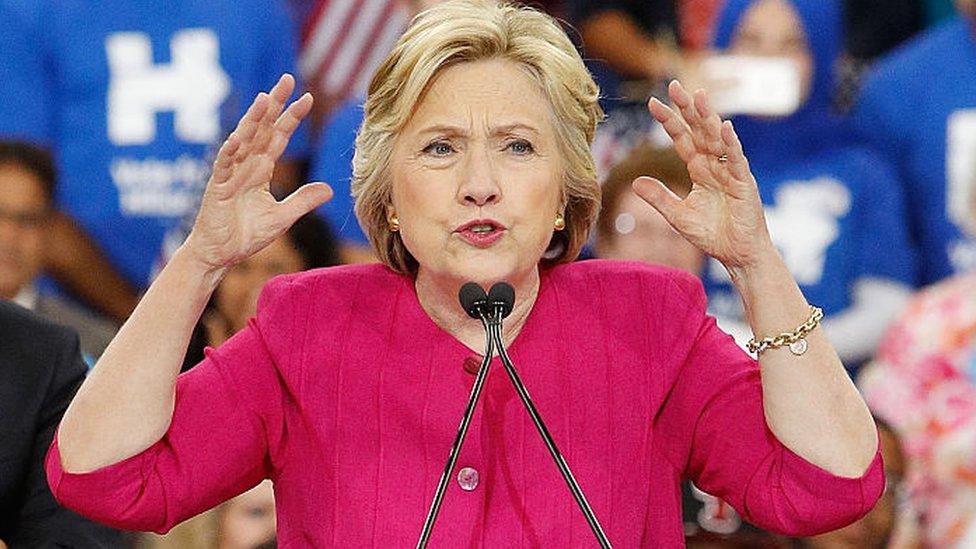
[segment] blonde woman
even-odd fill
[[[255,102],[218,155],[196,225],[95,368],[67,412],[47,461],[51,489],[64,504],[110,524],[162,531],[268,478],[274,480],[280,547],[401,547],[415,544],[474,379],[464,364],[478,363],[485,332],[456,302],[464,282],[510,282],[517,296],[503,334],[537,405],[611,541],[620,547],[681,545],[679,482],[683,476],[733,504],[756,525],[799,534],[824,531],[852,521],[872,507],[884,485],[874,422],[769,239],[755,185],[734,130],[711,111],[703,94],[689,95],[677,82],[670,87],[675,109],[653,102],[651,112],[669,131],[696,184],[684,201],[668,193],[659,182],[640,178],[635,190],[695,245],[724,262],[739,285],[753,328],[760,336],[800,329],[806,349],[796,354],[775,343],[754,362],[706,316],[702,287],[691,275],[663,268],[616,262],[574,262],[597,214],[600,193],[588,147],[600,117],[597,88],[571,43],[554,19],[533,10],[488,2],[454,1],[419,14],[371,82],[355,153],[353,189],[357,215],[383,263],[318,270],[276,278],[264,290],[255,320],[186,374],[177,377],[183,349],[204,304],[227,267],[258,250],[331,194],[325,185],[309,184],[280,204],[268,192],[267,179],[292,130],[312,106],[307,95],[282,110],[294,84],[289,76]],[[497,372],[488,378],[431,539],[432,546],[591,546],[592,534],[506,378]]]

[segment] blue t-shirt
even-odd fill
[[[5,24],[0,43],[0,137],[27,139],[49,146],[55,155],[60,175],[57,193],[58,206],[80,222],[125,277],[140,288],[147,284],[165,234],[195,209],[217,147],[259,91],[269,89],[283,72],[295,72],[296,37],[286,9],[276,0],[182,0],[167,2],[138,0],[62,1],[0,0],[0,17]],[[304,127],[293,141],[288,154],[299,154],[308,145]]]
[[[911,237],[919,249],[920,283],[929,284],[952,274],[976,269],[976,239],[963,228],[971,223],[976,203],[976,31],[972,22],[957,18],[949,23],[929,31],[880,62],[866,81],[854,115],[858,131],[898,169],[908,209]]]
[[[352,161],[355,148],[355,138],[364,116],[362,105],[363,98],[346,101],[338,107],[324,127],[319,138],[319,146],[310,166],[310,180],[327,182],[334,189],[334,197],[316,211],[329,222],[341,241],[351,244],[368,245],[368,240],[357,220],[354,210],[354,203],[351,193]]]
[[[891,168],[876,153],[846,147],[812,157],[803,162],[766,169],[753,163],[751,167],[757,179],[771,237],[808,301],[823,308],[826,316],[839,314],[852,304],[852,288],[858,280],[867,278],[884,279],[910,285],[913,279],[913,259],[904,222],[904,206]],[[712,311],[719,316],[744,320],[741,300],[731,283],[725,268],[710,258],[703,277]]]
[[[893,168],[879,154],[853,142],[847,120],[834,115],[831,106],[835,81],[834,67],[843,43],[842,6],[838,0],[789,0],[803,23],[814,64],[808,97],[794,113],[781,118],[734,117],[734,123],[757,181],[772,239],[808,301],[822,308],[828,317],[842,312],[853,304],[853,289],[859,280],[871,278],[911,285],[914,279],[913,254],[907,235],[904,203]],[[711,309],[718,315],[743,321],[742,304],[724,268],[715,260],[710,260],[703,275]],[[726,0],[716,28],[716,46],[721,49],[729,48],[739,21],[758,0]]]

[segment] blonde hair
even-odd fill
[[[454,0],[434,7],[418,15],[373,76],[364,108],[364,119],[356,138],[351,187],[358,219],[381,261],[398,272],[413,273],[418,266],[398,234],[389,230],[386,210],[392,199],[390,161],[397,133],[404,127],[431,84],[443,69],[459,63],[501,58],[513,61],[526,69],[549,100],[565,166],[563,198],[566,229],[554,233],[544,262],[555,263],[575,260],[585,242],[599,210],[600,189],[590,148],[597,124],[604,116],[598,102],[599,90],[573,45],[555,20],[535,9],[483,0]]]

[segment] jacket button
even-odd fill
[[[471,491],[475,490],[479,482],[479,474],[477,470],[471,467],[464,467],[458,472],[457,479],[458,483],[463,490],[467,491]]]
[[[468,374],[476,376],[480,368],[482,358],[478,356],[468,356],[463,362],[463,368]]]

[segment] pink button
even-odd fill
[[[479,474],[477,470],[471,467],[463,467],[458,473],[457,480],[461,488],[466,491],[471,491],[475,490],[479,482]]]

